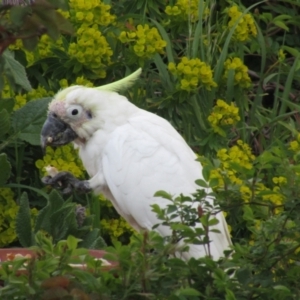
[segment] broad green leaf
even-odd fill
[[[12,124],[15,132],[20,139],[28,142],[33,145],[40,145],[40,134],[42,126],[46,118],[46,113],[48,105],[51,99],[49,98],[43,98],[38,100],[28,102],[25,106],[18,110],[13,114],[12,120]]]
[[[105,241],[103,239],[100,235],[100,231],[97,227],[96,229],[94,229],[84,236],[83,240],[79,243],[79,246],[84,248],[91,249],[100,249],[105,247],[106,245]]]
[[[50,219],[52,215],[64,205],[64,201],[60,194],[55,190],[52,190],[50,194],[49,193],[48,203],[44,208],[40,210],[37,216],[36,220],[35,229],[34,231],[37,232],[40,230],[44,230],[49,233],[51,232],[51,221]]]
[[[0,129],[1,127],[0,133],[0,137],[4,136],[9,130],[10,128],[10,116],[7,110],[4,109],[0,111]]]
[[[165,199],[172,200],[172,196],[166,192],[164,191],[158,191],[153,195],[156,197],[161,197]]]
[[[13,6],[10,10],[10,16],[12,23],[18,26],[22,25],[26,16],[31,12],[31,10],[30,6]]]
[[[273,287],[275,290],[279,290],[287,292],[291,293],[289,292],[291,292],[290,289],[289,289],[285,286],[281,285],[277,285]]]
[[[300,56],[300,52],[295,48],[290,47],[286,46],[282,46],[282,49],[285,50],[295,57],[299,57]]]
[[[243,212],[244,210],[243,218],[244,220],[249,221],[253,221],[254,219],[253,211],[252,210],[250,206],[249,205],[245,205],[244,207],[243,205]]]
[[[177,295],[190,296],[200,296],[201,294],[200,292],[195,289],[191,288],[183,288],[177,291],[176,292]]]
[[[11,72],[11,74],[14,79],[16,83],[26,90],[29,91],[32,89],[27,77],[24,66],[20,64],[17,60],[15,60],[12,54],[9,50],[5,50],[3,54],[4,61],[5,67],[10,74]]]
[[[18,237],[19,241],[23,247],[28,247],[32,246],[34,240],[32,232],[31,223],[31,216],[28,198],[28,196],[26,192],[24,192],[21,197],[20,200],[20,207],[17,215],[16,222],[16,230]]]
[[[287,31],[289,31],[289,29],[284,22],[277,20],[274,19],[273,21],[273,25],[274,24],[278,27],[283,29]]]
[[[209,226],[213,226],[218,224],[219,222],[219,220],[215,218],[211,219],[210,219],[208,223]]]
[[[3,186],[9,178],[10,176],[11,170],[11,166],[8,160],[7,159],[7,155],[5,153],[1,153],[0,156],[0,171],[1,169],[0,176],[0,186]]]
[[[236,298],[234,294],[231,290],[227,289],[226,290],[226,295],[225,300],[236,300]]]
[[[71,235],[70,234],[67,238],[67,244],[69,249],[74,250],[76,249],[78,244],[80,241],[80,239],[78,239]]]
[[[0,111],[4,109],[9,113],[10,113],[14,110],[13,109],[15,103],[13,99],[11,98],[5,98],[0,100]]]

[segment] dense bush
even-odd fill
[[[106,199],[88,196],[84,200],[74,193],[73,200],[88,207],[87,213],[95,216],[90,226],[95,229],[101,228],[103,235],[119,258],[122,270],[117,278],[102,274],[103,295],[120,299],[156,298],[161,299],[298,299],[300,230],[299,207],[300,138],[299,129],[299,66],[300,40],[297,34],[300,28],[299,5],[296,0],[271,2],[194,0],[160,1],[123,0],[119,1],[56,1],[25,1],[28,5],[12,6],[5,0],[0,8],[0,128],[0,202],[1,208],[0,229],[0,246],[6,246],[19,243],[15,229],[15,222],[22,193],[27,191],[33,218],[49,201],[48,190],[39,182],[46,165],[51,164],[61,170],[67,170],[82,178],[86,175],[74,149],[69,145],[57,150],[48,148],[44,156],[39,147],[39,133],[49,98],[61,88],[74,84],[97,86],[119,79],[140,67],[144,69],[141,80],[126,94],[132,102],[169,120],[199,155],[205,181],[199,181],[200,186],[211,186],[219,204],[226,215],[234,244],[232,257],[216,263],[209,258],[184,263],[176,259],[167,261],[165,253],[172,253],[172,244],[163,246],[163,240],[152,232],[148,236],[136,235],[116,213]],[[176,229],[181,235],[195,239],[185,226]],[[166,213],[155,208],[162,219],[167,220]],[[236,276],[228,277],[234,267]],[[178,205],[181,199],[173,199]]]

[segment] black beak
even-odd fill
[[[78,137],[77,135],[70,126],[59,118],[56,114],[52,113],[51,112],[48,116],[48,117],[43,126],[41,133],[41,144],[43,151],[44,151],[47,145],[58,146],[64,145],[67,144],[72,141]]]

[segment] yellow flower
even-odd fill
[[[68,144],[59,148],[53,149],[50,147],[46,147],[46,154],[43,158],[43,160],[37,160],[35,164],[40,171],[43,175],[47,175],[45,168],[50,165],[58,169],[58,171],[67,171],[71,173],[76,177],[84,177],[84,168],[80,159],[78,156],[78,151],[74,149],[72,145]]]
[[[230,18],[230,20],[228,24],[229,29],[230,29],[235,26],[235,25],[238,20],[238,23],[235,29],[233,37],[237,40],[243,42],[248,41],[251,37],[255,37],[257,34],[257,29],[253,18],[249,13],[244,15],[245,16],[241,17],[243,14],[236,5],[234,5],[228,9],[227,8],[227,12]]]
[[[96,74],[96,70],[103,69],[106,65],[110,64],[110,59],[113,53],[105,37],[101,33],[98,29],[97,25],[93,25],[92,27],[87,27],[81,26],[77,31],[77,39],[76,43],[74,42],[69,44],[68,54],[72,57],[76,58],[79,62],[90,67]],[[102,76],[98,77],[105,77],[105,70]],[[99,72],[97,74],[101,75]]]
[[[252,197],[252,193],[251,189],[247,186],[243,185],[240,186],[240,191],[242,199],[246,202],[250,202],[249,201]]]
[[[176,22],[189,21],[193,23],[198,21],[199,19],[199,9],[198,11],[199,0],[177,0],[175,4],[172,6],[168,5],[165,9],[165,13],[170,16],[173,21]],[[204,11],[204,15],[208,15],[209,11],[205,4],[206,3],[202,0],[203,4],[205,7]]]
[[[287,178],[282,176],[278,176],[280,177],[273,177],[272,180],[275,184],[282,185],[287,183]]]
[[[223,132],[222,127],[225,127],[229,125],[232,126],[236,124],[240,119],[239,112],[239,108],[235,106],[235,105],[232,101],[229,106],[224,100],[220,99],[218,99],[211,113],[208,117],[208,120],[212,127],[214,131],[215,132],[221,134],[219,135],[224,135],[224,130]]]
[[[182,57],[180,62],[176,66],[172,61],[168,65],[168,69],[173,75],[177,76],[178,80],[181,83],[177,85],[177,88],[182,90],[191,91],[201,86],[205,87],[207,90],[211,90],[211,88],[217,86],[213,79],[213,72],[211,69],[211,67],[197,58],[193,59],[189,59],[186,57]]]
[[[17,236],[15,229],[16,223],[16,218],[19,208],[14,199],[14,194],[10,188],[0,188],[0,227],[1,231],[0,238],[0,247],[6,246],[16,240]]]
[[[236,57],[232,58],[229,58],[225,61],[224,66],[225,71],[223,77],[225,79],[227,79],[229,75],[229,70],[234,70],[235,74],[234,79],[234,84],[239,86],[243,88],[249,88],[251,85],[251,80],[248,74],[248,70],[247,66],[245,66],[240,58]]]
[[[155,27],[150,28],[149,24],[142,25],[140,23],[134,31],[122,31],[119,36],[119,40],[123,43],[129,43],[129,44],[136,55],[144,59],[153,57],[157,53],[163,53],[166,46],[166,42],[162,39],[158,31]]]
[[[290,142],[290,147],[288,148],[295,152],[300,150],[300,146],[298,142],[298,141],[295,140]]]

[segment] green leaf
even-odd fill
[[[18,110],[13,114],[12,120],[12,124],[16,135],[22,140],[26,141],[33,145],[40,145],[40,134],[42,126],[46,118],[46,114],[47,108],[51,98],[45,98],[37,100],[28,102],[25,106]]]
[[[219,222],[219,220],[215,218],[211,219],[210,219],[208,223],[208,226],[213,226],[218,224]]]
[[[206,181],[202,179],[199,179],[194,182],[201,187],[207,188],[208,186],[207,182]]]
[[[226,290],[226,295],[225,300],[236,300],[236,298],[234,294],[231,290],[227,289]]]
[[[27,77],[24,66],[20,64],[17,60],[15,60],[12,54],[9,50],[5,50],[3,54],[5,67],[10,73],[16,83],[26,90],[29,91],[32,89]]]
[[[236,277],[241,284],[247,284],[251,278],[251,270],[250,272],[249,268],[245,267],[243,268],[241,268],[236,271]],[[239,251],[242,252],[242,251],[243,250]]]
[[[78,239],[71,235],[70,234],[67,238],[67,244],[69,249],[74,250],[77,248],[78,244],[80,241],[80,239]]]
[[[31,217],[28,196],[26,192],[25,192],[21,195],[20,202],[20,206],[16,219],[16,231],[20,242],[23,247],[28,247],[32,246],[34,240],[32,232],[31,223]]]
[[[157,191],[154,195],[154,197],[161,197],[165,199],[172,200],[172,196],[166,192],[164,191]]]
[[[22,42],[25,49],[29,51],[34,51],[36,48],[39,41],[39,40],[36,36],[32,36],[34,37],[26,38],[22,39]]]
[[[51,232],[51,223],[50,219],[53,214],[60,209],[64,204],[64,200],[56,190],[52,190],[50,194],[49,193],[48,204],[41,210],[40,210],[37,216],[36,220],[35,229],[34,231],[37,232],[40,230],[44,230],[49,233]]]
[[[4,185],[9,178],[11,173],[11,166],[8,160],[7,159],[7,155],[5,153],[1,153],[0,156],[0,171],[1,169],[0,176],[0,186]]]
[[[253,221],[254,219],[253,211],[252,210],[250,206],[249,205],[245,205],[244,207],[243,205],[243,212],[244,210],[243,218],[244,220],[249,221]]]
[[[277,285],[273,287],[275,290],[279,290],[287,292],[291,293],[289,292],[291,292],[290,289],[289,289],[285,286],[281,285]]]
[[[79,243],[79,247],[81,248],[94,249],[100,249],[105,247],[106,245],[105,241],[103,239],[100,235],[100,231],[97,227],[96,229],[94,229],[87,234],[85,236],[83,240]]]
[[[280,28],[285,29],[283,30],[289,31],[289,29],[284,22],[277,20],[274,19],[273,22],[273,24]]]
[[[290,47],[286,46],[282,46],[282,49],[285,50],[295,57],[299,57],[300,56],[300,52],[295,48]]]
[[[31,10],[30,6],[13,6],[10,10],[10,18],[13,24],[18,25],[16,26],[21,26],[23,23],[25,18],[31,11]]]
[[[4,109],[9,113],[10,113],[14,110],[13,109],[15,103],[13,99],[11,98],[4,98],[6,99],[1,99],[0,102],[0,111]]]
[[[54,40],[58,39],[60,34],[59,32],[58,25],[56,19],[56,12],[52,7],[46,7],[50,5],[45,1],[46,2],[41,2],[37,5],[33,6],[33,11],[35,15],[39,17],[39,22],[40,22],[45,26],[47,30],[47,34]]]
[[[1,127],[0,133],[0,137],[4,136],[9,130],[10,128],[10,116],[7,110],[4,109],[0,111],[0,129]]]
[[[191,296],[200,296],[201,294],[200,292],[195,289],[191,288],[183,288],[181,289],[176,291],[176,295]]]

